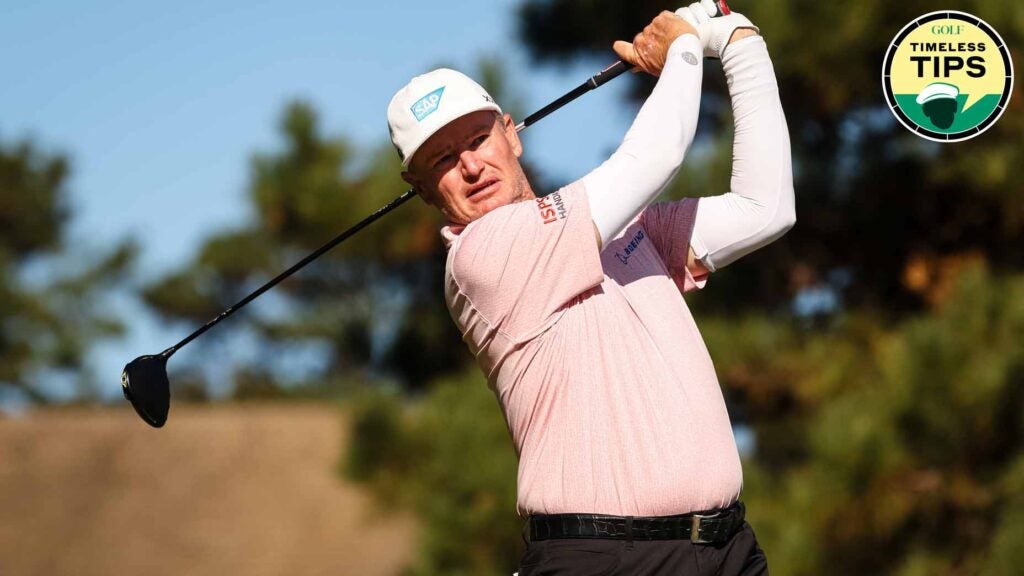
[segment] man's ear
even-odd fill
[[[516,157],[521,157],[523,150],[521,141],[516,130],[516,126],[510,114],[505,113],[502,118],[505,135]]]
[[[422,193],[423,188],[419,184],[415,175],[408,171],[403,171],[401,174],[402,179],[411,186],[415,190],[418,197],[424,202],[429,205],[434,205],[425,194]]]

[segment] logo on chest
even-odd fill
[[[617,259],[625,265],[628,265],[628,260],[634,255],[645,238],[644,230],[638,230],[629,243],[624,246],[621,251],[616,251],[615,256]]]

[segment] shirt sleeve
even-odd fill
[[[679,201],[652,204],[642,213],[640,219],[652,242],[665,264],[680,292],[685,293],[705,286],[708,274],[695,277],[686,265],[698,207],[698,198],[686,198]]]
[[[495,210],[467,226],[459,237],[451,273],[460,290],[489,324],[516,341],[527,340],[546,330],[565,306],[604,280],[594,227],[585,190],[578,182],[545,197],[506,206]]]

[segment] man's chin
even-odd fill
[[[467,212],[473,215],[473,220],[477,219],[497,209],[512,203],[511,199],[497,195],[492,196],[474,203]]]

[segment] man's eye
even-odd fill
[[[455,157],[451,154],[446,154],[436,160],[433,167],[436,169],[441,168],[449,164]]]
[[[484,142],[488,138],[488,134],[483,134],[481,135],[476,137],[472,142],[472,147],[475,148],[477,147]]]

